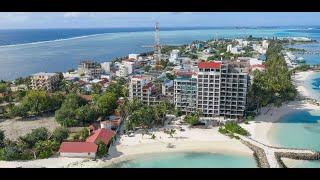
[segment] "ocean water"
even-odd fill
[[[298,164],[292,167],[296,168],[320,168],[320,160],[316,160],[314,161],[303,161],[302,163],[298,163]]]
[[[281,147],[300,148],[305,148],[320,151],[320,111],[310,110],[302,110],[304,111],[299,111],[287,114],[281,118],[279,122],[275,123],[272,128],[270,133],[271,141],[275,144],[283,146]]]
[[[158,154],[147,155],[140,158],[124,162],[121,162],[110,167],[117,168],[256,168],[257,166],[255,161],[252,156],[230,155],[219,154],[205,153],[164,153]]]
[[[49,72],[65,71],[69,69],[75,68],[80,61],[86,59],[91,59],[99,62],[108,61],[115,57],[124,56],[130,53],[138,53],[153,50],[142,46],[148,45],[152,45],[154,41],[154,33],[151,28],[138,28],[134,29],[80,29],[63,30],[59,29],[53,30],[4,30],[0,31],[0,47],[0,79],[7,80],[12,80],[20,76],[24,77],[40,71]],[[205,40],[213,38],[231,38],[244,37],[251,35],[258,37],[274,37],[299,36],[306,35],[309,37],[314,37],[320,39],[319,33],[315,32],[293,31],[287,28],[234,28],[194,29],[190,28],[170,29],[166,28],[160,32],[161,44],[172,45],[191,43],[194,40]]]

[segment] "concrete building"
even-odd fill
[[[179,71],[175,73],[177,77],[174,81],[174,101],[175,107],[179,109],[183,112],[188,113],[195,112],[197,109],[197,74],[191,71]]]
[[[174,84],[173,82],[175,81],[171,80],[169,80],[165,81],[162,85],[162,95],[163,95],[170,101],[168,102],[172,102],[173,104],[174,100],[173,102],[174,94]]]
[[[120,64],[119,67],[119,69],[116,73],[117,76],[120,77],[127,77],[128,76],[128,72],[127,68],[124,64]]]
[[[250,66],[248,60],[240,60],[238,61],[208,62],[198,62],[198,70],[176,72],[177,77],[174,81],[174,103],[177,108],[186,113],[200,111],[203,117],[222,117],[225,119],[240,119],[243,117],[246,106],[246,102],[247,86],[249,77],[248,75]]]
[[[59,75],[56,73],[47,73],[42,72],[34,74],[31,77],[31,88],[35,90],[43,90],[52,91],[56,89],[57,88],[57,84],[59,80]]]
[[[93,79],[96,78],[100,78],[101,74],[103,73],[103,69],[102,69],[100,64],[92,61],[86,60],[88,61],[81,61],[79,65],[78,66],[78,73],[81,77],[82,76],[86,75]]]
[[[83,158],[90,158],[94,159],[96,158],[96,154],[98,147],[95,143],[81,142],[63,142],[60,147],[59,152],[60,156],[64,157]]]
[[[202,112],[202,115],[206,117],[211,117],[218,116],[220,107],[219,108],[220,100],[220,87],[221,63],[213,62],[199,62],[198,65],[198,71],[197,86],[198,84],[197,91],[197,107],[200,112]]]
[[[179,57],[179,55],[180,51],[177,49],[175,49],[171,51],[169,61],[172,63],[176,63]]]
[[[101,62],[101,67],[104,71],[106,73],[110,73],[110,70],[111,62],[103,62],[102,64]]]
[[[227,52],[231,52],[232,46],[232,44],[228,44],[230,45],[227,45],[227,51],[226,49]]]
[[[163,97],[160,90],[160,92],[159,92],[151,81],[151,80],[144,76],[140,75],[138,76],[132,76],[131,79],[129,86],[129,99],[131,99],[131,100],[135,98],[140,100],[144,102],[148,105],[152,105],[157,104],[163,101]]]
[[[131,59],[138,60],[139,54],[129,54],[128,57],[128,59]]]
[[[125,60],[127,61],[122,61],[123,65],[125,66],[127,70],[127,74],[129,75],[133,73],[135,68],[135,62],[133,61]]]
[[[221,67],[220,92],[220,110],[219,115],[225,118],[230,119],[240,119],[244,116],[244,112],[246,108],[247,92],[247,88],[249,76],[248,77],[249,65],[249,61],[230,61],[221,63]]]

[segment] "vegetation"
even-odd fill
[[[125,123],[125,126],[127,130],[133,130],[137,127],[143,128],[145,129],[153,127],[155,125],[164,125],[164,121],[166,112],[168,108],[168,102],[162,102],[154,106],[148,106],[139,100],[135,99],[135,100],[131,101],[126,104],[126,110],[130,115]]]
[[[46,112],[51,112],[60,107],[63,100],[63,95],[58,93],[49,94],[44,91],[39,91],[31,90],[26,93],[26,94],[22,99],[21,103],[18,105],[11,108],[7,115],[8,117],[12,118],[17,116],[22,117],[26,117],[29,115],[39,115]]]
[[[69,93],[71,94],[68,94],[61,106],[61,108],[55,112],[55,118],[60,125],[67,127],[79,125],[79,123],[76,118],[76,113],[78,108],[84,105],[85,105],[85,103],[78,95],[74,93]]]
[[[63,127],[59,127],[55,129],[51,137],[54,141],[61,143],[64,140],[68,138],[69,134],[68,129]]]
[[[301,52],[302,53],[307,51],[304,49],[292,48],[288,48],[289,51],[296,52]]]
[[[108,150],[108,148],[106,144],[102,141],[100,141],[96,144],[98,145],[97,155],[98,157],[102,157],[107,154]]]
[[[68,137],[68,131],[63,128],[57,128],[51,136],[50,132],[45,128],[39,128],[32,130],[32,132],[21,137],[17,141],[13,141],[6,139],[3,135],[3,145],[0,151],[0,160],[12,161],[13,160],[21,160],[40,159],[47,158],[53,155],[58,149],[62,141]]]
[[[308,71],[310,69],[310,65],[306,64],[303,64],[293,69],[293,72],[300,71]]]
[[[254,74],[253,83],[249,86],[248,99],[249,110],[257,110],[264,106],[268,104],[273,103],[278,106],[279,106],[284,102],[289,100],[293,100],[296,96],[297,92],[291,80],[291,73],[288,69],[286,63],[282,54],[281,55],[282,46],[279,42],[271,41],[270,45],[266,54],[267,55],[266,68],[266,72],[257,71],[253,72]]]
[[[191,125],[191,126],[197,124],[199,121],[199,113],[195,112],[189,114],[188,113],[185,117],[184,121]]]
[[[117,105],[116,100],[117,102],[117,98],[115,94],[111,92],[106,92],[106,93],[99,97],[97,101],[93,103],[96,110],[97,115],[104,117],[107,116],[111,115],[114,109],[116,109]]]
[[[223,126],[219,127],[219,132],[223,134],[234,136],[234,134],[239,134],[244,136],[248,136],[249,134],[249,132],[248,132],[235,122],[233,120],[232,122],[228,122]]]
[[[46,140],[42,141],[38,141],[35,145],[35,153],[37,158],[42,159],[52,156],[55,152],[59,149],[60,143],[57,142],[53,140]]]
[[[145,65],[143,68],[145,72],[149,72],[151,68],[151,66],[149,65]]]
[[[173,80],[177,77],[175,75],[170,73],[166,73],[166,78],[170,80]]]
[[[5,135],[3,130],[0,130],[0,148],[3,148],[5,144],[4,145]]]

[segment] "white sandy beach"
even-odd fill
[[[250,132],[252,138],[266,144],[271,145],[280,146],[271,141],[271,135],[273,130],[272,127],[275,122],[280,120],[283,116],[292,112],[303,110],[320,110],[320,107],[304,100],[302,101],[294,101],[284,104],[280,107],[276,107],[270,106],[261,109],[261,114],[256,117],[254,121],[250,122],[248,125],[242,124],[240,125]],[[311,97],[310,92],[304,85],[303,82],[310,76],[316,72],[310,71],[300,72],[293,76],[294,78],[294,83],[300,95],[304,97]],[[300,163],[302,161],[291,160],[287,158],[284,158],[284,162],[290,167],[296,166],[296,163]]]
[[[75,163],[67,167],[105,167],[115,163],[131,159],[143,155],[153,153],[187,152],[207,152],[211,153],[232,154],[236,154],[246,156],[252,156],[253,152],[247,147],[238,141],[225,136],[220,134],[217,127],[206,129],[199,129],[195,128],[189,129],[187,125],[183,125],[184,131],[177,131],[173,138],[167,134],[162,131],[154,132],[156,139],[151,139],[151,135],[145,135],[137,134],[133,137],[129,137],[125,135],[122,136],[117,145],[112,147],[110,150],[110,156],[104,160],[91,161],[79,163]],[[170,142],[175,147],[171,148],[167,147]],[[178,126],[170,126],[172,128]]]
[[[313,76],[316,72],[309,70],[310,71],[300,72],[299,72],[294,75],[293,76],[293,81],[297,89],[300,94],[301,95],[305,97],[312,98],[312,92],[309,90],[304,86],[304,82],[309,78],[307,77]]]
[[[246,156],[252,156],[253,152],[247,147],[238,141],[223,135],[218,132],[218,127],[208,128],[209,129],[190,128],[186,125],[167,125],[166,128],[176,128],[176,133],[171,137],[162,130],[154,130],[153,133],[156,137],[155,139],[151,139],[151,135],[143,135],[137,132],[134,137],[129,137],[126,135],[122,135],[120,139],[110,149],[109,156],[103,159],[96,160],[92,160],[81,158],[73,158],[57,157],[40,160],[26,161],[25,162],[19,161],[0,161],[0,167],[22,167],[29,168],[36,167],[34,168],[46,167],[50,168],[69,167],[73,168],[76,167],[103,167],[108,166],[114,163],[134,158],[150,153],[182,152],[202,152],[228,154],[236,154]],[[175,147],[171,148],[167,147],[170,142]],[[181,126],[185,131],[179,131]]]

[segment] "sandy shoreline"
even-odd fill
[[[0,161],[0,167],[74,167],[105,167],[115,163],[139,157],[146,154],[157,153],[184,152],[201,152],[227,154],[235,154],[247,156],[252,156],[253,152],[247,147],[238,141],[223,135],[218,132],[218,127],[215,127],[206,129],[190,128],[186,125],[177,124],[167,125],[166,128],[172,128],[176,129],[176,133],[171,137],[162,130],[153,130],[153,134],[157,137],[155,139],[151,139],[151,135],[143,135],[137,132],[134,137],[129,137],[123,134],[120,138],[110,149],[108,158],[96,160],[91,160],[80,158],[65,158],[61,157],[30,161],[23,162],[15,161]],[[275,145],[270,138],[273,124],[286,114],[293,112],[304,110],[320,110],[320,107],[309,103],[305,101],[294,101],[284,104],[280,107],[274,107],[270,106],[262,108],[261,114],[248,124],[242,124],[240,125],[250,132],[252,138],[266,144]],[[310,97],[310,92],[305,88],[303,82],[315,72],[310,71],[297,73],[294,77],[294,82],[301,96]],[[289,167],[293,167],[298,162],[296,161],[285,159],[285,161]],[[169,143],[175,146],[173,148],[169,148],[167,147]],[[185,131],[180,131],[181,127]]]
[[[188,129],[187,126],[182,126],[186,131],[177,131],[173,138],[170,137],[162,131],[155,132],[156,140],[152,139],[150,135],[144,135],[144,137],[140,134],[136,134],[135,137],[122,136],[117,145],[112,147],[109,152],[111,155],[104,160],[91,161],[72,164],[67,167],[104,167],[127,160],[134,159],[147,154],[158,153],[185,152],[200,152],[233,155],[252,156],[253,152],[247,147],[240,142],[220,134],[217,127],[212,128],[208,129]],[[168,148],[167,145],[170,143],[175,146],[172,148]]]
[[[263,143],[276,146],[281,146],[272,141],[272,135],[274,132],[273,126],[275,122],[279,121],[282,117],[290,113],[305,110],[320,110],[320,107],[304,100],[302,101],[292,101],[288,103],[284,104],[280,107],[275,107],[269,106],[261,109],[261,114],[256,117],[254,121],[247,125],[243,124],[240,125],[250,132],[252,138],[257,140]],[[316,72],[310,71],[302,72],[297,73],[293,76],[293,80],[296,87],[298,91],[300,96],[312,98],[311,93],[304,85],[304,81],[306,81],[308,77],[313,75]],[[298,163],[302,162],[291,160],[286,158],[284,161],[290,167],[294,167]]]

